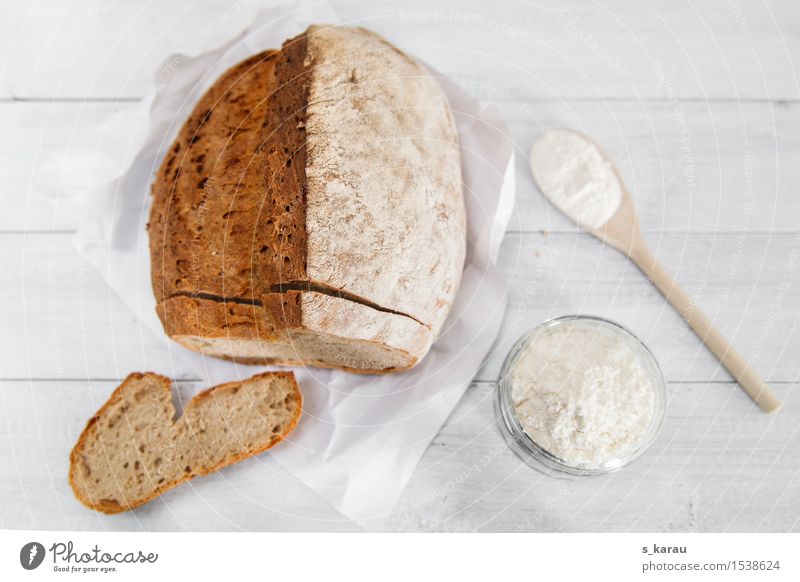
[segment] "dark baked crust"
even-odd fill
[[[307,84],[302,71],[305,42],[297,40],[282,51],[267,51],[254,56],[231,68],[205,93],[180,132],[158,172],[153,187],[153,203],[148,227],[152,262],[152,279],[157,302],[181,294],[203,294],[232,300],[258,297],[280,282],[304,279],[306,239],[305,234],[304,178],[305,166],[304,112]]]
[[[176,296],[157,304],[157,312],[169,336],[195,336],[213,338],[249,339],[267,341],[280,341],[284,336],[283,331],[288,328],[295,328],[300,326],[299,292],[293,291],[285,293],[267,295],[258,300],[247,302],[224,301],[195,296]]]
[[[230,69],[206,92],[184,125],[157,173],[153,188],[153,202],[148,230],[150,238],[153,286],[157,301],[182,293],[205,293],[233,298],[251,296],[250,251],[241,244],[242,235],[254,233],[257,211],[261,204],[264,156],[260,148],[262,123],[266,106],[265,97],[273,82],[275,51],[268,51],[254,56]]]
[[[307,45],[306,37],[302,35],[286,42],[275,61],[275,89],[267,98],[266,117],[264,121],[262,147],[265,151],[265,172],[262,190],[265,194],[256,216],[256,225],[252,238],[253,290],[263,294],[268,293],[276,286],[289,281],[302,281],[306,279],[306,255],[307,245],[306,222],[306,185],[305,181],[306,159],[305,118],[309,87],[309,76],[304,63]]]

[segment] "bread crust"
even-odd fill
[[[157,308],[169,336],[190,349],[198,349],[185,338],[222,338],[228,340],[251,340],[292,345],[295,332],[314,331],[346,341],[356,341],[375,346],[386,346],[405,354],[408,363],[403,366],[379,367],[359,367],[343,365],[333,365],[321,360],[310,361],[299,358],[252,357],[231,355],[223,358],[245,364],[273,365],[312,365],[317,367],[343,369],[351,372],[369,374],[382,374],[395,372],[410,368],[425,355],[432,342],[430,329],[409,318],[400,315],[378,311],[358,303],[316,292],[289,291],[264,295],[260,301],[248,303],[232,303],[207,298],[180,296],[161,302]]]
[[[466,231],[457,134],[448,103],[440,87],[420,65],[380,37],[361,28],[312,26],[304,33],[286,42],[280,50],[262,52],[231,68],[201,98],[156,174],[149,230],[153,281],[158,313],[168,335],[195,350],[203,343],[182,341],[187,337],[226,338],[291,344],[290,331],[324,323],[325,332],[363,342],[366,350],[377,343],[394,352],[390,363],[359,369],[344,362],[291,358],[259,358],[233,350],[212,355],[245,363],[309,364],[374,374],[410,368],[427,353],[453,304],[465,258]],[[324,294],[340,294],[337,301],[315,299],[292,290],[305,285]],[[323,304],[331,313],[315,312],[316,303]],[[405,317],[419,325],[400,322],[396,318]],[[362,337],[364,328],[374,330],[370,337]]]
[[[301,416],[303,398],[292,372],[268,372],[255,375],[245,382],[264,377],[282,378],[292,384],[296,412],[291,419],[287,429],[262,446],[243,451],[227,458],[224,462],[209,468],[202,467],[197,471],[190,473],[183,473],[178,477],[154,487],[152,493],[143,498],[130,503],[124,504],[109,500],[95,500],[90,498],[81,483],[82,478],[79,467],[80,459],[87,442],[92,436],[98,425],[111,408],[123,401],[125,392],[136,382],[147,380],[160,389],[170,400],[169,406],[173,415],[175,411],[171,404],[172,384],[170,378],[151,372],[134,372],[127,376],[98,411],[90,418],[70,454],[70,467],[68,475],[68,481],[76,498],[88,508],[107,514],[114,514],[133,509],[148,502],[180,484],[195,477],[209,474],[225,467],[263,452],[283,440],[296,426]],[[241,386],[244,382],[229,382],[206,389],[195,396],[184,409],[184,416],[195,406],[214,395]]]
[[[157,301],[182,293],[205,293],[233,299],[252,297],[253,264],[279,251],[274,229],[264,229],[268,201],[265,196],[265,170],[269,149],[263,147],[269,129],[262,126],[269,106],[266,97],[274,90],[277,51],[264,51],[231,68],[205,93],[184,125],[158,170],[152,189],[153,201],[148,228],[150,239],[152,283]],[[255,232],[259,232],[259,240],[252,239]],[[285,249],[280,249],[281,254],[291,254]]]

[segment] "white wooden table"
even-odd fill
[[[344,18],[381,31],[402,21],[404,33],[390,38],[453,78],[481,99],[495,103],[508,118],[518,149],[518,204],[502,253],[501,267],[512,283],[509,309],[499,343],[449,422],[433,442],[384,528],[388,530],[527,531],[800,531],[800,332],[797,328],[800,297],[800,6],[796,1],[608,1],[496,3],[416,1],[398,9],[391,1],[334,2]],[[162,2],[19,0],[4,4],[0,33],[0,528],[143,530],[172,529],[358,530],[268,459],[251,460],[164,496],[167,501],[124,516],[102,517],[80,507],[69,495],[66,479],[67,453],[86,420],[120,379],[135,369],[171,370],[173,363],[151,356],[159,340],[145,330],[68,244],[74,226],[38,196],[42,162],[81,132],[141,98],[157,64],[173,52],[191,52],[222,41],[247,22],[259,3],[217,0]],[[521,333],[547,317],[576,312],[604,315],[629,326],[653,348],[669,379],[669,410],[662,434],[646,457],[616,475],[580,482],[547,479],[520,463],[503,444],[493,406],[493,384],[506,351]],[[527,150],[543,126],[572,126],[595,136],[618,161],[635,195],[644,231],[658,255],[769,382],[786,404],[776,417],[760,414],[634,267],[553,212],[531,182],[525,163]]]

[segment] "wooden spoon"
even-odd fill
[[[777,411],[781,404],[773,392],[697,306],[691,298],[658,262],[648,247],[641,233],[632,197],[621,175],[609,156],[591,138],[577,132],[573,132],[592,144],[608,163],[616,176],[622,192],[621,201],[615,213],[601,226],[594,228],[584,224],[577,224],[596,237],[625,255],[648,277],[669,302],[679,313],[699,338],[761,409],[769,413]],[[534,173],[534,178],[544,194],[548,194]]]

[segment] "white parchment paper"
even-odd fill
[[[325,498],[341,513],[365,525],[388,515],[422,455],[463,394],[496,338],[505,310],[506,288],[494,265],[514,202],[513,151],[506,124],[493,109],[481,106],[433,71],[447,93],[457,122],[462,147],[464,188],[468,217],[468,255],[462,285],[444,331],[422,363],[409,372],[379,377],[308,368],[295,370],[305,399],[303,419],[288,440],[268,453],[299,480]],[[187,368],[210,385],[251,376],[267,368],[238,365],[193,353],[166,338],[157,316],[150,284],[148,243],[145,228],[149,210],[151,178],[167,148],[203,91],[228,67],[258,51],[274,48],[312,23],[338,23],[337,15],[327,4],[281,4],[261,12],[247,29],[223,46],[195,56],[173,55],[156,72],[151,98],[120,112],[92,133],[72,142],[70,149],[55,156],[50,171],[61,211],[71,211],[82,226],[74,239],[78,249],[146,326],[164,339],[164,349],[175,355],[176,368]],[[154,370],[169,376],[174,370]],[[398,39],[409,31],[398,29]]]

